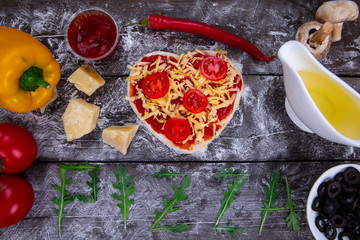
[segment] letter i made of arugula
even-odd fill
[[[58,217],[58,228],[59,238],[62,239],[61,226],[62,220],[66,214],[65,209],[66,205],[73,204],[77,200],[88,205],[97,201],[97,196],[100,189],[99,185],[100,181],[99,176],[101,170],[101,166],[91,165],[86,162],[85,164],[80,164],[58,165],[59,171],[57,174],[60,179],[60,184],[53,187],[60,192],[60,197],[52,200],[54,204],[59,205],[53,209]],[[291,197],[291,190],[286,176],[284,177],[285,181],[286,204],[283,206],[276,205],[282,195],[282,185],[281,181],[280,168],[277,168],[269,179],[266,179],[267,185],[262,186],[265,196],[263,202],[264,207],[261,209],[259,235],[261,234],[267,219],[278,211],[287,211],[287,216],[285,220],[287,227],[300,234],[300,228],[301,226],[300,217],[295,211],[299,209]],[[180,233],[191,229],[190,223],[186,223],[169,225],[162,225],[161,220],[165,218],[168,213],[179,211],[181,206],[180,202],[185,201],[189,198],[185,193],[191,182],[191,175],[165,170],[154,173],[153,176],[160,179],[171,179],[177,177],[182,178],[179,187],[174,182],[173,187],[174,194],[170,201],[166,196],[163,200],[164,207],[161,211],[155,210],[155,221],[148,231],[158,231],[162,230]],[[231,209],[231,204],[240,197],[242,187],[246,181],[249,175],[247,172],[241,173],[236,173],[231,169],[226,169],[220,168],[218,173],[213,174],[216,179],[222,179],[223,184],[227,183],[227,190],[223,192],[224,197],[221,203],[221,209],[213,228],[214,234],[221,235],[223,231],[235,237],[237,232],[239,235],[248,229],[246,227],[234,226],[230,223],[221,226],[221,220],[228,209]],[[115,173],[116,181],[111,184],[115,192],[111,196],[115,201],[122,214],[124,232],[127,233],[127,222],[131,206],[136,200],[131,196],[136,190],[135,181],[124,166],[120,166]],[[80,193],[71,193],[65,189],[68,184],[75,184],[74,180],[66,177],[66,172],[73,171],[75,175],[87,172],[91,180],[85,183],[91,188],[90,196]]]

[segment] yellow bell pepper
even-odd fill
[[[54,88],[60,80],[60,67],[58,63],[53,57],[48,48],[39,41],[30,35],[26,33],[16,29],[0,26],[0,106],[9,110],[20,113],[27,112],[37,109],[43,106],[49,101],[52,96]]]

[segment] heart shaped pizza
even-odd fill
[[[215,138],[220,134],[232,117],[239,104],[243,88],[243,83],[241,72],[230,59],[217,52],[196,50],[196,52],[178,55],[166,52],[153,52],[146,55],[132,66],[127,66],[132,70],[128,78],[128,95],[127,99],[137,116],[154,135],[165,144],[174,149],[184,153],[190,153],[205,148]]]

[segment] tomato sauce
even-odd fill
[[[193,60],[191,61],[194,68],[194,69],[199,70],[200,68],[201,60],[196,58],[200,58],[206,56],[206,55],[199,53],[195,53],[197,54],[193,55]]]
[[[153,116],[146,119],[146,121],[152,128],[155,132],[163,134],[164,133],[163,129],[164,123],[162,123],[158,122]],[[141,115],[142,116],[143,116],[145,112],[145,108],[142,105],[142,100],[138,99],[133,102],[135,104],[136,108]]]
[[[159,56],[161,57],[161,61],[167,64],[168,65],[170,65],[170,70],[174,68],[174,66],[169,64],[167,56],[159,55],[150,55],[152,56],[143,57],[141,61],[142,62],[148,62],[150,63],[148,67],[148,71],[152,71],[156,66],[156,64],[150,65],[153,63],[157,60]],[[174,57],[170,57],[169,60],[173,62],[177,62],[177,61]]]
[[[192,139],[183,144],[181,143],[177,143],[173,142],[174,144],[175,145],[182,149],[186,150],[190,150],[192,149],[195,142],[195,139]]]
[[[67,36],[70,47],[74,50],[75,53],[82,57],[91,59],[95,59],[111,55],[115,50],[114,45],[117,45],[117,28],[115,23],[112,18],[103,12],[99,11],[95,11],[90,10],[89,12],[85,12],[77,16],[70,24],[68,30],[68,36]]]

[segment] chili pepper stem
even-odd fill
[[[139,21],[132,23],[131,23],[127,25],[123,25],[122,27],[127,27],[137,25],[142,25],[144,27],[149,27],[149,16],[146,17]]]
[[[43,74],[43,70],[39,68],[35,67],[31,67],[31,68],[24,72],[20,79],[19,84],[21,89],[25,91],[35,91],[38,87],[42,87],[46,89],[48,89],[52,86],[49,83],[44,80]]]
[[[134,22],[126,25],[122,25],[122,27],[128,27],[136,25],[141,25],[142,20],[140,21]]]

